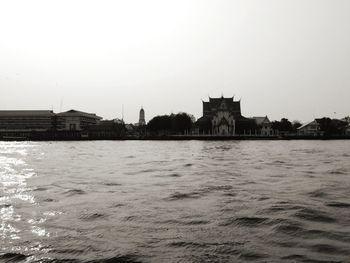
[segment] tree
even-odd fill
[[[301,122],[297,120],[294,120],[292,124],[292,126],[293,132],[297,132],[297,129],[302,126]]]
[[[155,133],[163,132],[164,133],[169,133],[169,132],[171,129],[172,124],[171,119],[171,117],[167,115],[163,115],[161,116],[157,116],[150,120],[147,125],[148,130]]]
[[[331,119],[327,117],[323,117],[325,118],[317,119],[317,120],[320,125],[320,130],[323,131],[325,136],[336,135],[340,135],[342,134],[344,129],[347,125],[347,122],[341,121],[342,120]]]
[[[190,115],[186,113],[179,113],[177,114],[165,115],[161,116],[157,116],[150,120],[147,125],[147,128],[150,132],[158,134],[182,134],[186,133],[190,130],[192,129],[193,123],[191,115]]]
[[[171,115],[172,119],[172,131],[175,133],[180,133],[182,134],[189,131],[192,127],[193,123],[191,117],[186,113],[179,113],[175,115]]]
[[[286,133],[291,132],[293,131],[293,127],[291,122],[287,119],[286,118],[282,118],[281,121],[276,121],[272,122],[272,127],[274,130],[278,130],[279,132]]]

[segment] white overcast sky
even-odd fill
[[[141,104],[145,108],[147,121],[155,115],[186,111],[200,118],[202,111],[202,99],[224,95],[241,99],[242,112],[245,117],[267,115],[274,120],[285,116],[291,120],[309,121],[315,117],[327,116],[340,118],[350,114],[350,1],[346,0],[258,0],[254,1],[186,0],[150,0],[92,1],[84,0],[34,1],[0,0],[0,109],[42,109],[67,110],[72,108],[95,113],[107,119],[121,117],[122,107],[124,103],[124,119],[128,122],[136,122]]]

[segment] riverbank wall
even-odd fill
[[[130,136],[110,133],[108,134],[91,134],[79,132],[51,132],[41,133],[33,132],[31,133],[1,134],[0,135],[0,141],[71,141],[106,140],[139,140],[170,141],[200,140],[206,141],[233,140],[337,140],[350,139],[349,135],[318,136],[301,136],[295,135],[273,136],[240,135],[232,136],[196,135],[170,135],[154,136],[156,135],[140,136],[132,135]]]

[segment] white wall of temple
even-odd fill
[[[235,133],[235,121],[233,116],[227,111],[218,111],[214,116],[212,120],[213,134],[224,135],[234,135]],[[223,118],[224,119],[229,123],[225,124],[221,124]]]

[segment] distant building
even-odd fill
[[[57,130],[62,131],[80,131],[85,130],[88,126],[92,125],[96,125],[99,124],[99,123],[102,118],[96,115],[97,114],[83,112],[75,110],[68,110],[70,111],[62,112],[57,114]]]
[[[86,127],[85,132],[86,133],[82,133],[86,138],[93,139],[113,139],[122,137],[125,133],[125,126],[123,121],[118,119],[113,119],[115,120],[101,120],[98,124],[94,125],[90,125]]]
[[[256,125],[255,120],[246,118],[241,115],[241,106],[240,101],[234,101],[234,97],[226,98],[222,97],[218,98],[209,98],[208,102],[203,101],[203,116],[196,121],[195,126],[195,133],[200,134],[223,135],[251,134],[256,129]]]
[[[345,129],[345,135],[350,136],[350,123]]]
[[[138,126],[133,125],[135,124],[125,124],[125,131],[127,136],[136,136],[138,133],[137,134]]]
[[[305,124],[298,128],[297,127],[297,131],[298,135],[303,136],[320,136],[324,134],[323,130],[322,132],[321,129],[320,124],[317,118],[314,120]]]
[[[39,140],[62,139],[92,139],[114,139],[121,138],[125,133],[124,123],[119,120],[105,121],[101,121],[102,118],[93,113],[89,113],[73,110],[56,114],[52,111],[48,110],[21,110],[19,111],[0,111],[0,139],[30,139]]]
[[[139,120],[138,124],[139,126],[143,126],[146,125],[145,116],[145,112],[142,106],[139,113]]]
[[[7,111],[0,111],[0,132],[31,132],[35,131],[38,132],[42,132],[50,130],[53,128],[55,114],[50,110],[11,110]]]
[[[264,136],[269,136],[273,135],[273,133],[272,124],[267,116],[263,117],[252,117],[251,120],[252,118],[255,122],[257,127],[258,134]]]
[[[196,124],[199,133],[205,134],[222,135],[235,135],[236,127],[236,120],[241,117],[240,101],[234,101],[234,98],[224,98],[223,96],[220,98],[209,98],[208,102],[203,101],[203,116],[197,120]]]

